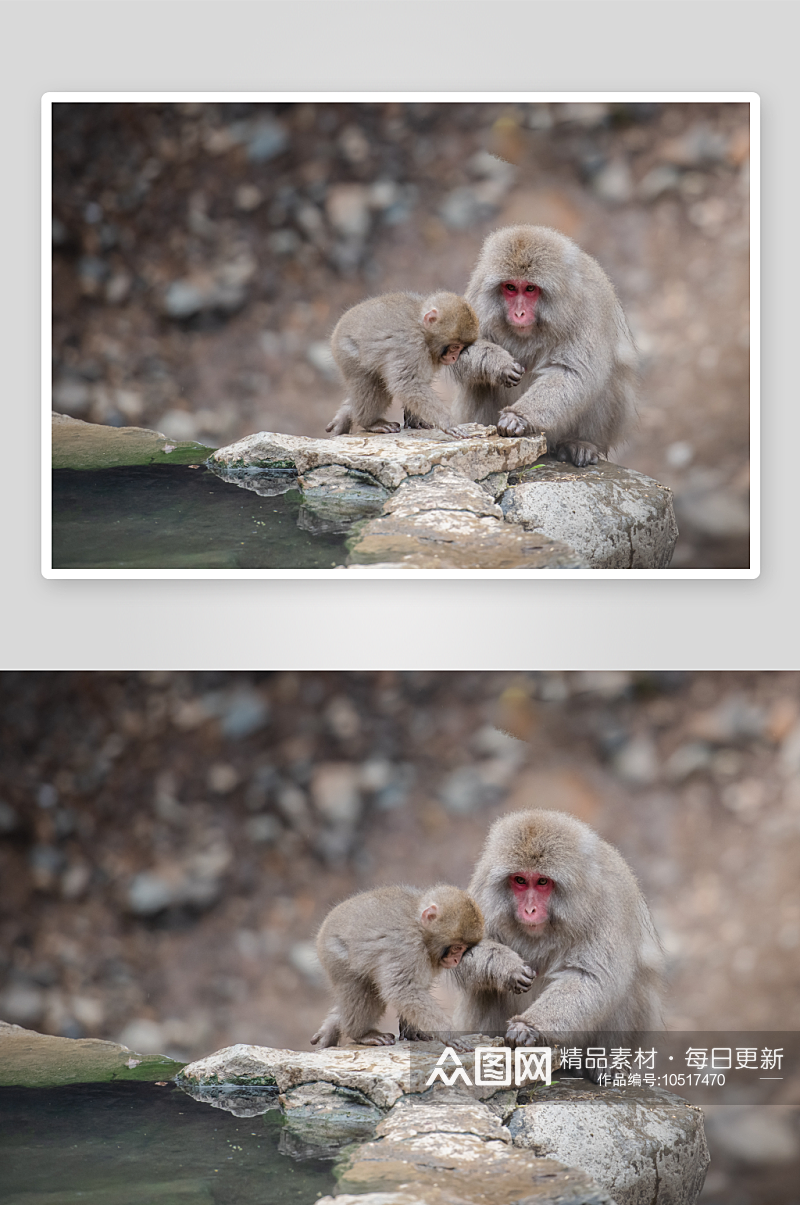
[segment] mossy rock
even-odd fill
[[[96,1039],[75,1039],[39,1034],[16,1025],[0,1022],[0,1086],[49,1087],[69,1084],[126,1081],[154,1082],[172,1079],[185,1064],[162,1055],[141,1055],[113,1042]]]

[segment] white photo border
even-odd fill
[[[316,579],[350,582],[359,577],[375,579],[557,579],[563,580],[586,579],[757,579],[760,574],[761,483],[760,478],[760,96],[752,92],[283,92],[47,92],[41,101],[41,383],[42,407],[41,466],[41,573],[46,579],[174,579]],[[52,562],[52,105],[61,102],[109,103],[318,102],[341,103],[547,103],[584,102],[629,103],[747,103],[750,108],[750,429],[750,567],[738,569],[454,569],[379,568],[363,565],[325,569],[55,569]]]

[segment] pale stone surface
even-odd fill
[[[702,1190],[709,1158],[704,1134],[702,1109],[662,1089],[598,1089],[581,1081],[566,1081],[540,1091],[543,1099],[517,1109],[507,1124],[515,1145],[530,1150],[538,1156],[563,1160],[584,1170],[612,1196],[617,1205],[693,1205]]]
[[[399,1192],[380,1192],[354,1195],[349,1193],[335,1197],[327,1196],[318,1200],[315,1205],[438,1205],[443,1199],[440,1193],[433,1196],[426,1192],[424,1197],[415,1192],[401,1191]]]
[[[678,534],[670,489],[638,472],[605,462],[579,469],[571,465],[547,462],[525,472],[520,483],[509,487],[501,497],[500,504],[507,520],[566,543],[593,568],[614,569],[667,568],[670,562]]]
[[[152,1082],[172,1078],[183,1065],[179,1062],[162,1055],[141,1055],[117,1043],[96,1039],[74,1039],[42,1034],[0,1020],[0,1086],[44,1087],[68,1084],[133,1080]]]
[[[384,504],[383,515],[359,528],[350,544],[349,564],[387,567],[445,569],[456,568],[512,569],[571,568],[583,567],[583,562],[565,545],[536,533],[529,533],[503,521],[502,512],[490,492],[452,466],[436,466],[427,475],[407,478]]]
[[[366,1143],[351,1151],[338,1169],[339,1186],[346,1192],[404,1191],[429,1205],[468,1205],[491,1201],[493,1205],[536,1205],[614,1205],[611,1197],[594,1183],[585,1172],[549,1159],[535,1158],[497,1138],[484,1139],[471,1133],[451,1132],[446,1112],[442,1119],[443,1129],[403,1140],[385,1138]]]
[[[348,1047],[329,1048],[323,1051],[297,1051],[238,1044],[224,1049],[186,1066],[180,1076],[180,1082],[189,1084],[240,1083],[260,1082],[274,1084],[284,1093],[299,1084],[323,1081],[335,1085],[354,1088],[361,1092],[380,1108],[389,1109],[410,1087],[410,1060],[407,1048],[399,1044],[390,1048]]]
[[[192,1094],[196,1087],[227,1084],[276,1085],[284,1094],[298,1085],[323,1082],[360,1091],[381,1109],[390,1109],[404,1093],[421,1093],[444,1048],[440,1042],[399,1042],[387,1047],[348,1046],[306,1051],[297,1051],[240,1044],[228,1047],[184,1067],[178,1082]],[[474,1052],[466,1052],[459,1055],[470,1079],[474,1079]],[[471,1035],[468,1040],[473,1045],[502,1045],[502,1039]],[[476,1099],[493,1096],[497,1091],[494,1085],[472,1089],[470,1095]]]
[[[283,1135],[287,1135],[286,1152],[296,1157],[319,1157],[336,1153],[341,1146],[371,1137],[384,1113],[362,1093],[352,1088],[337,1086],[323,1081],[298,1085],[281,1094],[280,1102],[286,1120]]]
[[[213,453],[212,462],[232,470],[253,466],[266,468],[295,466],[299,474],[328,465],[338,465],[370,475],[388,489],[395,489],[406,477],[427,474],[434,465],[450,465],[474,480],[480,480],[496,472],[508,472],[532,465],[547,450],[544,436],[506,438],[498,437],[493,428],[474,427],[482,434],[456,441],[440,431],[407,430],[387,435],[369,434],[340,436],[330,439],[315,439],[261,431]]]
[[[315,534],[327,534],[346,533],[355,522],[367,516],[380,514],[390,492],[371,475],[347,469],[340,465],[327,465],[304,472],[296,481],[303,494],[303,501],[297,520],[298,526]]]
[[[480,517],[486,516],[502,520],[503,513],[488,491],[461,472],[449,466],[437,466],[424,476],[407,479],[388,499],[383,507],[383,514],[409,519],[427,512],[464,512]]]
[[[159,432],[137,427],[114,427],[90,423],[53,412],[52,418],[52,468],[91,470],[131,465],[204,463],[214,449],[192,442],[184,442],[171,439]]]
[[[516,532],[495,519],[448,511],[430,511],[407,521],[392,516],[382,517],[367,524],[351,547],[350,564],[377,564],[384,568],[446,569],[557,569],[586,568],[585,563],[566,545],[535,532]]]
[[[455,1133],[471,1135],[482,1140],[491,1139],[506,1143],[511,1142],[511,1135],[498,1116],[487,1105],[467,1096],[461,1099],[453,1090],[437,1090],[438,1086],[418,1098],[403,1097],[377,1126],[376,1137],[400,1141],[415,1139],[427,1134]]]

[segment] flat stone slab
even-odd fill
[[[203,464],[214,449],[197,443],[173,440],[156,431],[135,427],[114,427],[90,423],[53,412],[52,418],[52,467],[58,469],[95,470],[113,467],[164,464]]]
[[[381,1109],[389,1109],[410,1087],[410,1056],[403,1044],[383,1049],[364,1047],[337,1047],[318,1052],[270,1048],[240,1044],[226,1048],[184,1067],[179,1080],[182,1086],[217,1084],[275,1084],[283,1094],[301,1084],[322,1082],[358,1090]]]
[[[427,474],[434,465],[450,465],[476,481],[498,472],[508,472],[534,464],[547,450],[544,436],[505,438],[498,436],[494,428],[472,424],[463,429],[475,429],[476,435],[456,441],[443,432],[412,429],[386,435],[372,434],[338,436],[330,439],[316,439],[262,431],[215,451],[211,462],[230,471],[259,467],[267,471],[294,466],[299,474],[328,465],[338,465],[369,475],[388,489],[396,489],[407,477]]]
[[[529,532],[504,520],[502,511],[490,492],[452,465],[434,467],[425,475],[406,478],[384,504],[382,515],[360,527],[350,544],[349,564],[438,569],[444,568],[527,569],[587,567],[585,563],[567,544],[537,532]]]
[[[161,1055],[141,1055],[113,1042],[96,1039],[74,1039],[40,1034],[0,1020],[0,1086],[48,1087],[68,1084],[113,1082],[122,1080],[153,1082],[172,1079],[184,1064]]]
[[[500,504],[507,521],[567,543],[592,568],[615,569],[665,568],[669,566],[678,533],[673,506],[672,491],[655,480],[633,470],[605,462],[583,468],[547,461],[520,474],[520,483],[509,487],[500,497]]]
[[[437,1202],[502,1205],[535,1205],[614,1205],[613,1199],[584,1172],[550,1159],[535,1158],[511,1146],[501,1138],[488,1138],[450,1128],[447,1111],[443,1109],[441,1129],[406,1138],[387,1137],[366,1143],[351,1151],[336,1170],[341,1190],[368,1193],[378,1190],[410,1192],[426,1203]]]
[[[298,1085],[324,1083],[357,1090],[382,1110],[389,1110],[404,1094],[421,1092],[444,1048],[439,1042],[399,1042],[389,1047],[344,1046],[317,1051],[298,1051],[241,1044],[228,1047],[184,1067],[177,1081],[193,1096],[197,1088],[215,1085],[274,1085],[285,1095]],[[502,1046],[502,1039],[471,1035],[469,1041],[482,1046]],[[477,1099],[496,1095],[496,1086],[471,1088],[470,1096]],[[474,1052],[459,1055],[470,1077],[474,1079]]]
[[[507,1124],[515,1145],[540,1156],[565,1161],[584,1170],[612,1196],[617,1205],[694,1205],[702,1189],[709,1160],[701,1108],[665,1090],[643,1088],[597,1088],[583,1081],[565,1081],[536,1091],[536,1102],[517,1108]]]

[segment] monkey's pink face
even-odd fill
[[[440,363],[447,365],[451,365],[456,362],[465,346],[463,343],[456,342],[447,346],[440,357]]]
[[[517,919],[527,926],[537,926],[545,924],[549,918],[549,899],[554,885],[552,880],[542,875],[523,872],[510,875],[509,882],[515,902]]]
[[[465,944],[452,944],[446,951],[440,961],[440,965],[445,968],[451,969],[457,967],[462,957],[468,948]]]
[[[541,291],[540,287],[525,279],[510,279],[503,282],[500,287],[506,310],[506,316],[509,323],[512,327],[524,328],[532,326],[536,321],[536,307]]]

